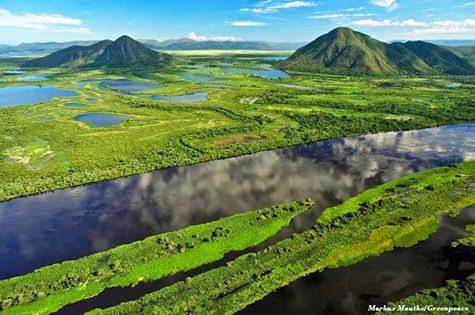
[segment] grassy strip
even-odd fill
[[[475,273],[466,279],[457,281],[458,280],[448,280],[446,286],[439,288],[423,290],[398,302],[391,302],[385,307],[387,311],[379,312],[379,314],[400,314],[401,311],[418,310],[421,312],[430,312],[430,314],[464,313],[471,314],[475,314]],[[425,306],[427,309],[423,310]]]
[[[140,282],[160,279],[165,276],[192,269],[220,259],[228,252],[240,250],[256,245],[274,235],[283,227],[288,225],[290,220],[313,205],[311,200],[292,203],[235,215],[209,223],[189,227],[176,231],[153,236],[141,241],[119,246],[111,250],[79,259],[45,267],[26,275],[0,281],[0,295],[1,307],[5,314],[47,314],[58,310],[65,305],[95,296],[107,288],[132,286]]]
[[[475,224],[470,224],[466,226],[466,236],[460,239],[459,239],[451,244],[454,247],[456,247],[460,245],[465,246],[470,246],[475,247]]]
[[[237,312],[252,303],[261,299],[271,292],[305,275],[328,268],[335,268],[355,263],[369,257],[391,250],[395,247],[409,247],[427,238],[438,229],[439,223],[438,215],[473,203],[475,176],[475,162],[467,162],[454,167],[434,169],[397,180],[367,191],[339,206],[327,209],[312,230],[294,235],[260,252],[244,255],[223,267],[214,269],[145,296],[135,301],[124,303],[109,309],[92,311],[93,314],[227,314]]]

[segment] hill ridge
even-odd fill
[[[307,45],[300,48],[282,64],[283,68],[290,70],[327,72],[337,74],[361,74],[365,75],[382,74],[470,74],[475,73],[475,69],[467,60],[440,46],[422,41],[416,41],[403,43],[395,42],[388,44],[373,38],[366,34],[355,31],[347,27],[339,27],[319,37]]]
[[[146,47],[141,43],[126,35],[123,35],[114,41],[104,40],[89,46],[72,46],[52,53],[44,57],[31,60],[23,64],[24,67],[43,67],[47,68],[58,67],[89,67],[93,68],[100,67],[115,67],[146,66],[166,66],[172,64],[175,58],[170,55],[155,51]]]

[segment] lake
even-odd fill
[[[80,115],[74,117],[75,120],[88,123],[92,125],[94,127],[104,127],[109,126],[120,125],[120,123],[128,118],[127,116],[115,115],[111,114],[99,113],[89,113]]]
[[[208,93],[200,92],[196,92],[192,93],[172,96],[162,95],[156,94],[158,95],[152,95],[150,98],[154,100],[161,100],[170,102],[185,103],[192,103],[204,101],[207,99]]]
[[[159,89],[163,86],[160,85],[143,82],[136,81],[124,79],[118,79],[114,80],[102,80],[98,85],[99,88],[105,89],[109,89],[111,88],[115,90],[122,91],[129,93],[133,93],[142,91],[147,90],[152,90]]]
[[[0,279],[30,272],[39,267],[61,261],[77,258],[152,235],[210,221],[237,213],[310,197],[319,202],[312,210],[296,219],[283,235],[309,228],[320,211],[329,206],[335,205],[371,187],[425,169],[475,159],[475,123],[414,131],[385,133],[356,137],[339,138],[233,158],[164,170],[16,199],[0,203]]]
[[[41,75],[32,75],[30,76],[24,76],[17,78],[17,80],[15,81],[28,82],[45,81],[49,79],[45,76]]]
[[[248,74],[254,76],[256,76],[267,79],[274,79],[287,78],[290,76],[285,72],[280,70],[270,69],[259,70],[255,69],[233,68],[222,68],[220,71],[224,73],[239,73]]]
[[[2,73],[9,75],[13,75],[26,74],[27,72],[28,71],[18,70],[8,70],[10,71],[5,71]]]
[[[67,97],[76,96],[80,95],[76,92],[71,90],[59,89],[53,86],[19,86],[15,87],[6,87],[0,88],[0,107],[4,107],[24,105],[31,104],[48,101],[55,97]]]

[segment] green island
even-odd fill
[[[77,260],[69,261],[41,268],[29,274],[0,281],[0,309],[3,314],[49,314],[68,304],[92,297],[108,288],[117,287],[133,286],[141,282],[156,280],[180,272],[186,271],[222,259],[227,252],[242,250],[257,245],[275,234],[281,229],[289,224],[292,219],[313,205],[313,201],[307,200],[238,214],[205,224],[190,226],[180,230],[149,237],[144,240],[119,246],[110,250],[85,257]]]
[[[261,299],[271,292],[303,276],[329,268],[336,268],[356,263],[370,256],[374,256],[398,247],[409,247],[427,238],[438,230],[440,215],[449,213],[454,214],[456,210],[474,204],[475,162],[466,162],[457,165],[429,170],[392,181],[364,192],[340,205],[325,210],[312,229],[283,240],[260,252],[246,254],[223,266],[187,279],[131,302],[127,302],[105,310],[96,309],[89,314],[174,314],[183,313],[206,314],[232,314]]]
[[[464,313],[473,314],[475,311],[475,273],[465,279],[459,280],[448,280],[446,286],[440,288],[430,289],[426,289],[397,302],[389,302],[386,309],[395,308],[395,311],[390,311],[378,312],[378,314],[400,314],[401,310],[398,308],[402,308],[406,310],[412,309],[427,312],[437,315],[451,313]],[[424,307],[429,307],[431,309],[423,310]]]

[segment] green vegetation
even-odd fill
[[[457,47],[445,47],[456,54],[461,57],[464,58],[469,61],[472,65],[473,66],[475,66],[475,46],[461,46]]]
[[[475,313],[475,273],[463,280],[449,280],[444,287],[432,289],[426,289],[401,300],[396,302],[391,302],[387,304],[386,308],[392,311],[385,311],[384,314],[399,314],[401,310],[400,308],[417,310],[426,307],[431,309],[421,310],[433,314],[462,313],[466,313],[471,314]],[[475,224],[470,224],[466,226],[466,231],[468,236],[456,241],[452,243],[452,246],[468,246],[475,247]]]
[[[336,268],[352,264],[374,255],[378,255],[395,247],[409,247],[425,239],[438,230],[440,215],[475,203],[475,162],[467,162],[455,166],[435,169],[413,175],[370,189],[338,206],[325,210],[319,218],[312,230],[306,231],[279,242],[260,252],[243,255],[225,266],[206,272],[147,295],[135,301],[124,303],[106,310],[95,310],[90,314],[176,314],[181,313],[208,314],[228,314],[233,313],[262,298],[271,292],[307,274],[320,271],[326,268]]]
[[[384,312],[384,314],[401,314],[397,311],[398,307],[404,306],[407,309],[429,306],[431,308],[425,311],[435,315],[451,313],[460,314],[460,313],[475,314],[475,274],[463,280],[451,280],[447,281],[447,285],[444,287],[433,289],[427,289],[395,303],[388,303],[387,308],[396,308],[396,311]],[[452,310],[449,312],[448,308]]]
[[[0,281],[0,309],[5,314],[47,314],[58,310],[65,305],[95,296],[107,288],[116,287],[133,286],[140,282],[155,280],[219,260],[228,252],[242,250],[256,245],[274,235],[283,227],[288,225],[292,218],[306,210],[314,204],[309,200],[239,214],[209,223],[188,227],[178,231],[153,236],[141,241],[119,246],[113,249],[76,260],[44,267],[26,275]]]
[[[396,42],[389,44],[376,40],[365,34],[346,28],[338,28],[326,34],[321,36],[309,44],[299,49],[283,64],[284,68],[299,71],[313,71],[340,74],[372,75],[377,74],[437,74],[466,75],[475,73],[475,69],[468,61],[445,48],[436,45],[421,41],[401,43]]]
[[[466,226],[466,236],[452,243],[452,247],[456,247],[460,245],[465,246],[470,246],[475,247],[475,224],[471,224]]]

